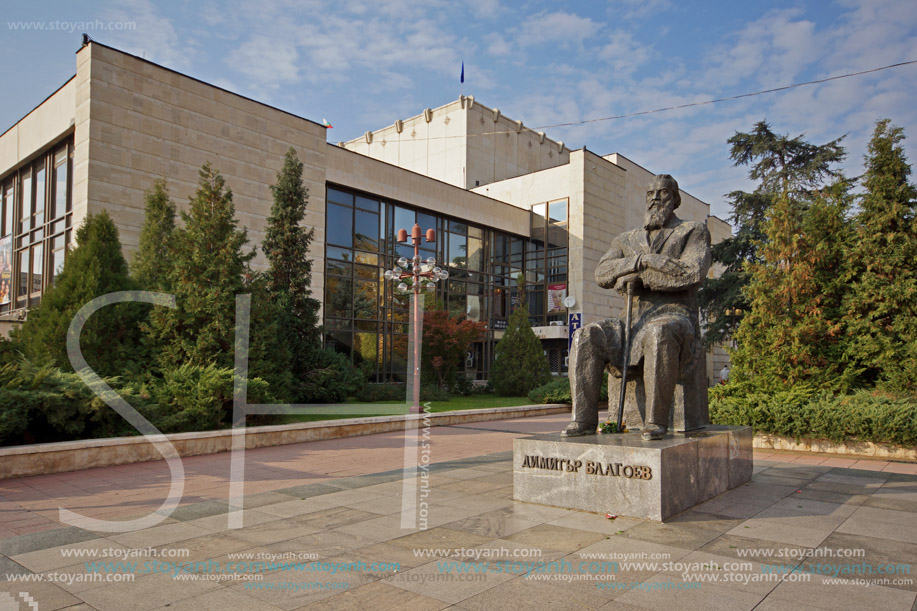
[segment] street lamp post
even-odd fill
[[[422,262],[419,251],[423,235],[422,229],[416,222],[411,231],[411,239],[415,254],[410,262],[404,256],[399,258],[396,267],[385,272],[384,276],[387,280],[398,281],[397,290],[402,293],[406,293],[408,288],[403,279],[412,278],[413,302],[412,306],[413,346],[413,392],[411,413],[421,413],[420,400],[420,356],[421,334],[419,318],[419,296],[421,289],[431,292],[435,291],[435,282],[449,278],[448,271],[437,267],[435,257],[430,257]],[[397,241],[405,244],[408,240],[407,230],[402,228],[398,230]],[[428,243],[435,243],[435,229],[427,229],[425,237]],[[407,268],[410,263],[410,272]]]

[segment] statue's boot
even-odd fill
[[[643,429],[642,436],[642,440],[658,440],[663,439],[667,431],[667,427],[659,425],[649,424]]]
[[[582,436],[592,434],[596,434],[597,425],[590,426],[579,422],[573,421],[561,432],[561,437],[571,437]]]

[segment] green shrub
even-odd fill
[[[36,366],[27,360],[0,366],[0,427],[0,445],[11,445],[130,435],[138,434],[122,417],[91,391],[75,373],[66,373],[52,366]],[[108,378],[104,380],[130,404],[148,417],[156,409],[152,402],[129,390],[120,387],[118,378]]]
[[[365,382],[363,372],[358,368],[353,366],[348,356],[328,348],[318,354],[318,367],[307,374],[305,380],[301,380],[298,395],[304,403],[341,403],[349,396],[354,396],[362,390]]]
[[[404,401],[406,396],[406,389],[404,384],[386,383],[378,384],[366,384],[355,396],[359,402],[391,401]]]
[[[569,377],[558,377],[547,383],[534,389],[527,395],[529,399],[536,403],[546,404],[551,403],[572,403]],[[607,376],[603,376],[603,381],[600,393],[600,401],[608,401]]]
[[[422,402],[435,401],[449,401],[451,396],[447,389],[441,387],[436,384],[422,384],[420,390],[420,399]]]
[[[710,389],[710,420],[716,424],[751,425],[755,431],[797,438],[827,439],[835,442],[854,441],[867,441],[912,446],[917,445],[917,397],[890,394],[875,390],[863,390],[847,395],[838,395],[803,385],[798,385],[786,391],[761,391],[747,383],[732,383]]]
[[[164,433],[213,430],[231,426],[233,411],[233,370],[212,365],[204,367],[186,364],[178,368],[165,371],[162,379],[154,382],[150,392],[157,407],[152,422]],[[274,403],[273,399],[268,393],[268,383],[259,378],[250,378],[248,382],[247,403],[251,404]]]

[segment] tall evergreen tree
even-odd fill
[[[138,248],[134,255],[131,265],[132,276],[143,290],[169,290],[169,272],[171,265],[170,245],[175,226],[176,206],[169,196],[164,179],[157,179],[152,188],[145,193],[145,216],[140,235]]]
[[[831,166],[843,160],[845,154],[839,138],[822,145],[814,145],[804,141],[802,136],[776,135],[766,121],[760,121],[749,133],[738,132],[728,141],[731,146],[730,155],[736,166],[750,164],[749,177],[759,183],[753,192],[734,191],[727,196],[732,202],[731,221],[735,235],[714,246],[712,251],[713,261],[724,266],[724,271],[719,278],[706,280],[699,293],[699,303],[707,322],[706,345],[722,343],[730,336],[735,318],[726,315],[726,310],[739,308],[746,312],[751,307],[744,291],[750,279],[745,265],[761,263],[759,248],[766,238],[764,228],[768,212],[778,201],[793,202],[803,205],[812,191],[829,179],[840,176]]]
[[[754,381],[759,386],[772,388],[802,382],[822,387],[843,387],[851,384],[843,359],[843,298],[846,291],[844,276],[848,229],[847,214],[850,207],[849,183],[839,180],[834,185],[814,193],[804,206],[787,197],[780,197],[769,212],[764,228],[766,239],[760,250],[761,262],[748,265],[749,283],[745,291],[751,307],[743,319],[736,334],[737,348],[732,355],[731,379]]]
[[[189,211],[181,214],[185,226],[174,231],[172,245],[172,264],[168,276],[169,288],[176,298],[176,308],[154,308],[151,315],[151,333],[157,344],[161,346],[160,363],[163,368],[174,368],[186,363],[201,366],[214,365],[232,368],[236,294],[245,292],[244,274],[248,272],[248,264],[254,256],[254,251],[244,254],[243,249],[248,242],[246,229],[238,230],[231,193],[220,173],[205,164],[200,171],[200,184],[190,203]]]
[[[263,244],[263,249],[271,266],[267,273],[267,291],[271,299],[281,310],[283,318],[279,326],[288,344],[294,375],[301,379],[314,367],[321,347],[321,338],[318,323],[319,301],[311,297],[311,273],[312,263],[307,252],[313,239],[313,229],[303,225],[308,203],[308,190],[304,187],[302,178],[303,166],[292,146],[286,154],[283,166],[278,173],[276,184],[271,187],[274,199]]]
[[[883,380],[895,389],[917,392],[917,265],[917,189],[907,181],[911,172],[901,143],[905,137],[902,128],[890,125],[890,120],[884,119],[877,123],[865,157],[866,171],[862,178],[865,193],[860,201],[860,210],[854,221],[856,240],[849,257],[854,266],[850,274],[851,283],[847,305],[847,319],[850,341],[848,354],[849,360],[862,370],[865,379],[869,381]]]
[[[528,319],[528,310],[523,307],[517,307],[511,314],[504,335],[495,347],[495,359],[491,371],[491,379],[496,395],[519,396],[525,395],[534,388],[550,381],[551,377],[550,367],[540,341],[535,335]]]
[[[31,310],[26,321],[15,337],[27,358],[37,363],[52,365],[72,371],[66,348],[67,333],[72,320],[80,308],[93,299],[112,292],[136,289],[128,273],[128,266],[122,252],[117,229],[109,214],[104,211],[98,214],[89,214],[76,232],[76,246],[68,254],[63,269],[45,293],[39,306]],[[122,303],[104,307],[90,317],[83,329],[80,340],[81,351],[88,364],[101,376],[119,375],[133,363],[145,361],[139,338],[139,324],[144,311],[139,304]]]

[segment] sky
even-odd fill
[[[801,135],[818,145],[842,136],[849,155],[842,167],[850,177],[862,174],[865,149],[877,120],[887,118],[905,130],[905,148],[912,161],[917,147],[917,64],[727,102],[564,127],[550,127],[722,98],[917,60],[917,3],[913,0],[706,1],[674,0],[518,0],[317,0],[199,1],[101,0],[94,2],[12,0],[4,3],[0,27],[3,87],[0,99],[0,132],[11,126],[75,73],[75,56],[83,31],[98,41],[314,121],[329,120],[328,141],[343,142],[467,95],[575,149],[585,147],[601,155],[618,152],[655,173],[672,173],[684,190],[710,204],[714,215],[729,219],[727,192],[753,189],[746,167],[733,166],[727,138],[766,119],[777,134]],[[464,61],[465,83],[459,79]]]

